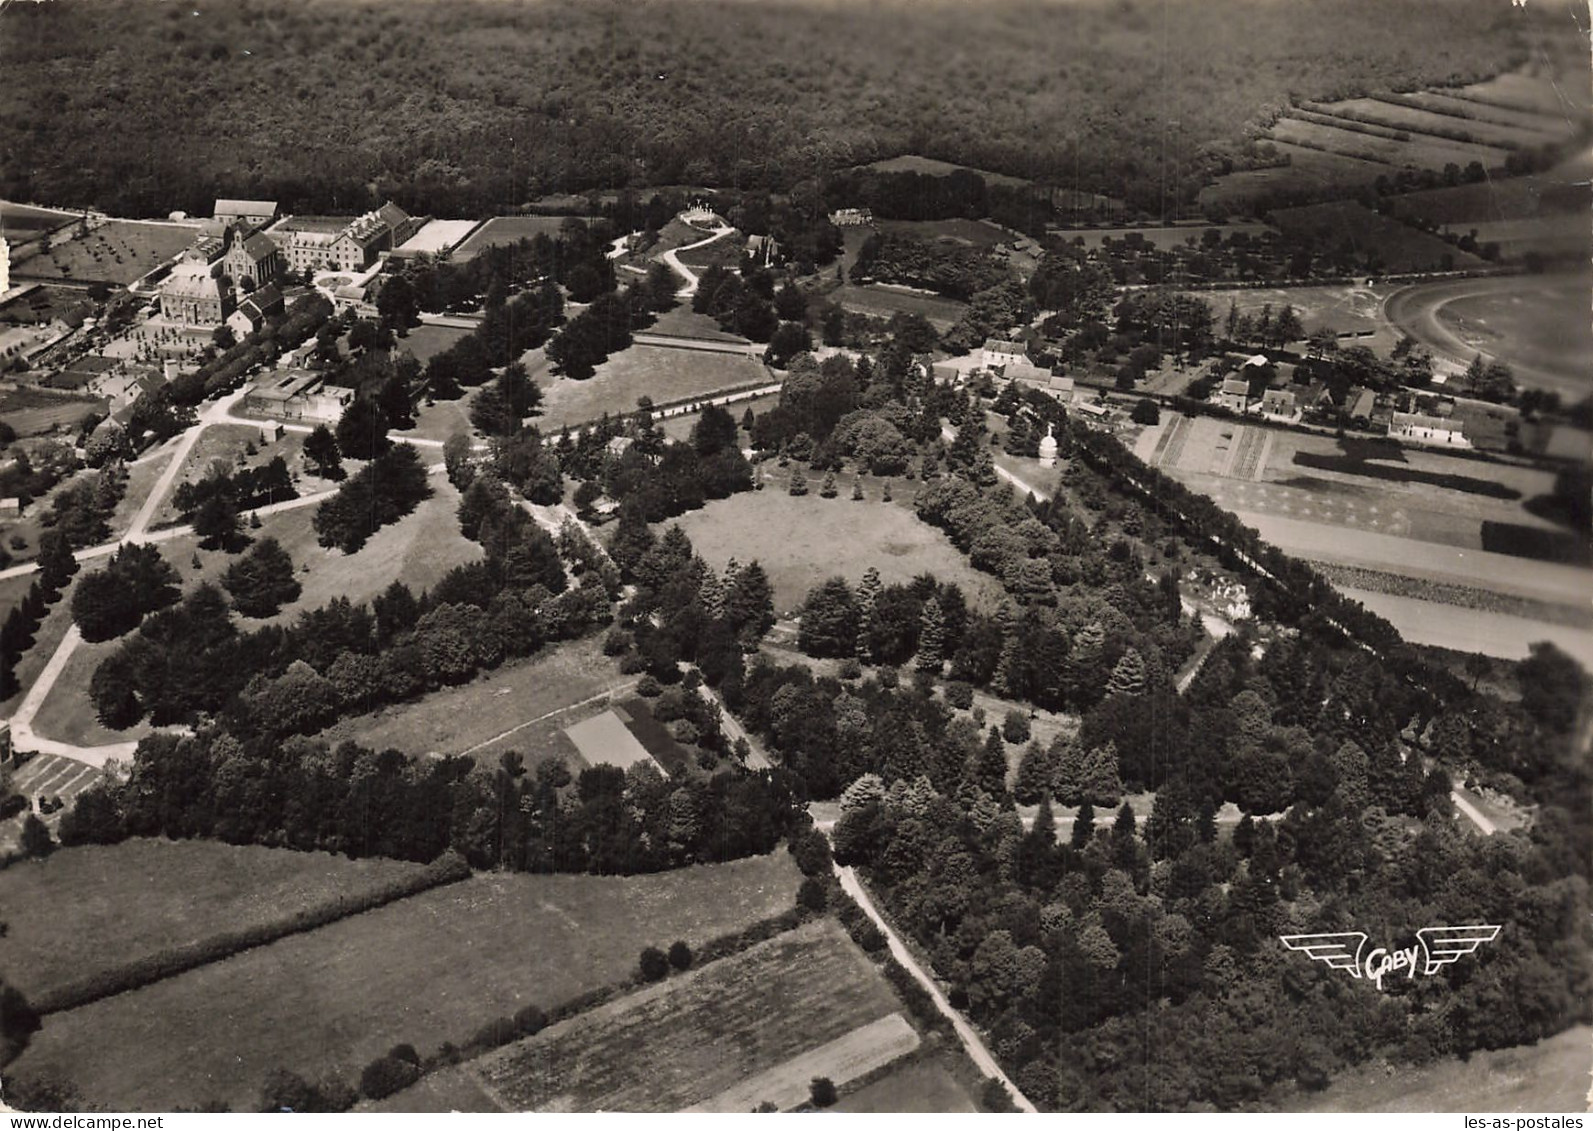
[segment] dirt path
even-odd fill
[[[951,1023],[969,1056],[984,1074],[999,1081],[1009,1091],[1018,1109],[1028,1113],[1037,1113],[1037,1109],[1008,1078],[971,1025],[951,1006],[932,977],[926,973],[890,926],[882,917],[852,868],[836,864],[834,871],[842,887],[858,904],[884,935],[892,955],[927,992],[938,1009]]]

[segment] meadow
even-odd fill
[[[733,557],[744,563],[757,559],[770,577],[777,612],[786,616],[797,610],[808,591],[830,577],[840,575],[855,585],[871,565],[878,569],[884,584],[903,583],[926,571],[961,585],[972,602],[990,608],[1000,601],[1001,589],[995,578],[974,571],[944,533],[920,521],[908,506],[914,484],[898,479],[893,484],[894,504],[880,502],[880,480],[864,476],[866,501],[850,500],[851,476],[840,477],[838,497],[826,500],[819,495],[820,476],[809,475],[810,494],[795,498],[786,493],[783,473],[769,464],[765,466],[767,487],[763,491],[738,494],[682,516],[677,520],[698,552],[718,571]]]
[[[778,1067],[797,1055],[900,1010],[900,1004],[881,976],[833,920],[811,922],[736,955],[592,1010],[477,1060],[469,1068],[512,1110],[617,1111],[679,1111],[711,1100],[753,1075]],[[811,1071],[799,1080],[804,1091]]]
[[[851,312],[887,319],[899,313],[923,315],[938,331],[944,332],[957,322],[967,310],[967,305],[954,299],[876,284],[861,285],[846,284],[829,293],[826,297]]]
[[[195,242],[200,233],[196,226],[113,220],[94,228],[85,235],[69,240],[63,236],[53,237],[48,250],[27,260],[17,269],[28,276],[68,279],[85,282],[99,281],[119,285],[131,283],[174,257]]]
[[[160,950],[198,942],[216,933],[281,920],[296,911],[320,905],[335,896],[421,870],[420,865],[388,860],[352,860],[331,854],[200,841],[137,839],[114,845],[82,846],[57,850],[47,858],[0,870],[0,901],[9,928],[5,941],[5,975],[26,994],[36,996]]]
[[[605,412],[617,415],[636,411],[638,399],[646,395],[659,405],[686,398],[711,395],[729,388],[774,381],[766,367],[749,355],[642,345],[634,345],[598,365],[596,375],[585,382],[555,377],[544,388],[545,397],[535,424],[545,433],[554,433],[566,425],[572,426],[597,421]]]
[[[1013,242],[1018,237],[989,221],[953,218],[934,221],[911,221],[877,220],[873,226],[882,233],[909,237],[927,242],[939,242],[986,249]]]
[[[577,705],[604,694],[619,695],[635,684],[632,678],[619,676],[613,660],[602,655],[600,638],[592,637],[562,643],[533,656],[484,674],[469,683],[432,692],[420,698],[339,722],[322,736],[332,741],[350,739],[373,749],[395,748],[413,754],[458,753],[480,749],[482,756],[494,755],[500,750],[517,749],[529,755],[528,763],[553,755],[565,756],[573,772],[583,767],[573,744],[561,740],[563,728],[578,720]],[[591,714],[601,709],[594,703]]]
[[[424,366],[435,356],[446,351],[472,332],[458,327],[427,324],[407,328],[403,337],[398,339],[396,352],[407,352]]]
[[[1593,1030],[1582,1024],[1531,1046],[1479,1051],[1465,1059],[1447,1057],[1425,1066],[1366,1066],[1338,1076],[1323,1092],[1291,1094],[1280,1108],[1309,1112],[1579,1112],[1587,1109],[1589,1090],[1589,1051]]]
[[[853,1113],[949,1113],[958,1114],[973,1113],[979,1110],[969,1092],[954,1073],[951,1063],[958,1054],[949,1050],[936,1053],[927,1052],[905,1060],[891,1071],[844,1095],[832,1110]]]
[[[472,258],[486,248],[511,244],[543,234],[557,238],[567,220],[573,219],[585,223],[581,217],[539,216],[501,216],[490,219],[454,250],[451,258],[461,262]]]
[[[20,437],[43,435],[59,430],[73,433],[87,416],[100,410],[106,402],[58,395],[32,387],[20,387],[0,393],[0,421],[10,425]]]
[[[86,1100],[110,1110],[166,1110],[218,1099],[245,1111],[257,1103],[261,1081],[276,1066],[315,1076],[334,1070],[351,1080],[371,1058],[406,1040],[427,1056],[445,1041],[462,1043],[486,1023],[534,1002],[546,1008],[632,976],[640,948],[683,939],[695,947],[791,908],[800,876],[787,853],[636,878],[485,874],[405,899],[82,1008],[51,1016],[10,1072],[59,1075],[74,1081]]]

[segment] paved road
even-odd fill
[[[834,871],[841,885],[882,932],[892,955],[927,992],[937,1008],[951,1023],[969,1056],[984,1074],[1001,1082],[1007,1088],[1019,1110],[1037,1114],[1037,1110],[1005,1074],[973,1027],[949,1003],[934,980],[922,968],[894,931],[880,914],[852,868],[834,865]]]

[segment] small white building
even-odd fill
[[[1261,403],[1261,414],[1270,419],[1287,422],[1298,421],[1302,415],[1294,393],[1290,390],[1269,389],[1264,393]]]
[[[1395,412],[1392,416],[1388,434],[1392,438],[1428,445],[1468,448],[1472,446],[1464,434],[1462,421],[1423,414]]]
[[[984,342],[981,352],[981,364],[987,368],[995,368],[1018,364],[1030,365],[1026,346],[1023,342],[1006,339],[990,338]]]
[[[1040,467],[1049,469],[1055,466],[1058,454],[1058,443],[1053,434],[1053,426],[1048,423],[1046,434],[1039,443],[1038,452]]]
[[[1249,402],[1249,382],[1244,376],[1231,376],[1224,379],[1217,396],[1217,402],[1221,407],[1240,413],[1247,411]]]

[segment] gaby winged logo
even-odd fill
[[[1367,978],[1381,990],[1384,976],[1404,971],[1408,980],[1416,977],[1419,965],[1422,976],[1433,976],[1444,966],[1476,951],[1483,943],[1493,941],[1501,929],[1500,925],[1469,925],[1452,927],[1428,927],[1417,930],[1418,945],[1400,950],[1375,949],[1365,953],[1369,935],[1358,931],[1280,936],[1280,941],[1290,950],[1300,951],[1334,969],[1346,970],[1355,978]]]

